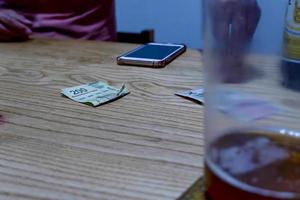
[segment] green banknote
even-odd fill
[[[199,89],[195,89],[182,92],[177,93],[174,95],[176,95],[190,99],[194,100],[202,104],[204,104],[204,89],[200,88]]]
[[[61,93],[65,96],[75,101],[93,106],[98,106],[111,101],[115,100],[128,94],[130,93],[124,84],[121,88],[116,88],[111,86],[106,83],[100,81],[96,81],[98,82],[95,82],[78,86],[62,89]]]

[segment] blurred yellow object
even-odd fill
[[[177,199],[179,200],[205,200],[204,189],[204,184],[202,176],[201,178],[196,181],[180,198]]]

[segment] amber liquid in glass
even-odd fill
[[[225,135],[219,138],[212,143],[206,155],[205,184],[206,192],[205,192],[207,200],[257,200],[300,199],[300,138],[285,134],[254,131],[245,132],[237,131]]]

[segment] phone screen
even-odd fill
[[[180,46],[172,46],[154,45],[149,44],[147,45],[146,45],[141,48],[126,55],[126,57],[142,58],[153,59],[163,59],[177,50],[181,48]]]

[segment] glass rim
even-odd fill
[[[221,168],[216,165],[209,159],[205,156],[205,161],[210,169],[216,174],[220,174],[217,176],[228,184],[247,192],[253,193],[253,194],[267,197],[283,199],[300,199],[300,192],[294,192],[278,191],[270,189],[266,189],[254,186],[243,182],[236,179],[230,175],[224,172]],[[236,127],[232,127],[225,130],[223,135],[220,135],[221,137],[228,134],[232,133],[232,131],[237,132],[241,131],[242,132],[252,133],[263,132],[269,134],[278,134],[296,138],[300,140],[300,132],[282,128],[267,127],[257,126],[252,126],[248,126]],[[210,143],[206,148],[208,147],[209,149]]]

